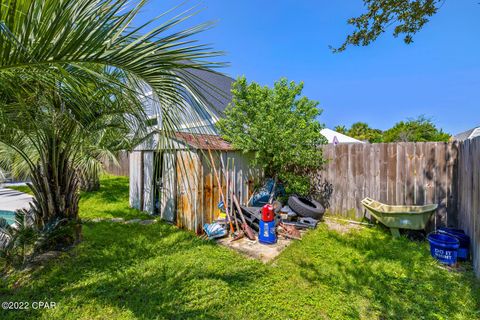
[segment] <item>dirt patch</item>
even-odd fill
[[[363,226],[358,224],[346,222],[341,221],[343,222],[336,221],[325,217],[324,222],[330,230],[333,230],[338,232],[341,234],[345,234],[350,232],[353,230],[358,230],[363,228]]]

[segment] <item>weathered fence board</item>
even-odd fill
[[[330,184],[333,191],[329,198],[329,211],[334,214],[359,218],[363,216],[364,210],[360,201],[367,196],[388,204],[417,205],[436,203],[439,207],[431,222],[438,226],[459,226],[472,238],[472,250],[475,270],[480,276],[480,138],[458,143],[431,142],[427,143],[365,144],[355,144],[329,145],[324,147],[324,156],[328,161],[322,170],[318,172],[321,181]]]
[[[128,177],[129,175],[129,162],[130,162],[129,158],[130,154],[126,151],[120,151],[117,157],[118,163],[116,163],[110,159],[107,159],[103,161],[103,166],[106,173],[117,176],[124,176]]]
[[[389,204],[421,205],[435,202],[439,207],[432,221],[439,226],[457,226],[465,230],[472,240],[472,252],[476,271],[480,276],[480,138],[458,143],[408,143],[386,144],[351,144],[329,145],[324,147],[324,156],[328,161],[322,170],[317,173],[320,181],[330,184],[333,191],[328,200],[330,204],[329,211],[335,214],[359,218],[363,216],[364,211],[360,201],[367,196]],[[204,155],[200,155],[201,163],[200,167],[192,167],[187,163],[173,160],[171,180],[177,185],[179,208],[187,207],[184,215],[177,210],[179,225],[198,231],[202,223],[211,221],[215,217],[218,210],[216,206],[220,199],[218,184],[213,175],[208,158]],[[247,161],[242,161],[237,157],[234,168],[230,169],[231,182],[236,188],[235,192],[242,202],[246,202],[253,191],[253,177],[261,176],[256,169],[250,168]],[[130,168],[128,164],[128,155],[121,155],[120,167],[106,164],[107,171],[113,174],[126,175],[130,170],[133,176],[140,175],[144,156],[139,153],[131,153]],[[193,199],[186,199],[184,192],[187,186],[184,180],[174,178],[176,173],[187,168],[198,175],[196,184],[200,184],[191,195]],[[135,207],[144,207],[144,202],[150,202],[149,197],[143,198],[145,183],[135,180],[130,186],[130,204]],[[227,165],[227,158],[236,158],[232,152],[221,156]],[[221,165],[217,154],[214,154],[217,170],[221,172]],[[207,215],[198,215],[197,211],[204,211]]]
[[[480,277],[480,138],[472,140],[468,140],[459,145],[458,150],[458,173],[456,188],[458,188],[457,208],[458,216],[458,221],[459,227],[463,229],[471,238],[471,250],[473,257],[473,264],[476,272]]]
[[[444,143],[393,143],[391,144],[353,144],[329,145],[324,147],[324,154],[328,161],[322,170],[318,173],[324,181],[332,185],[333,192],[329,200],[330,206],[329,210],[333,213],[346,216],[362,217],[364,213],[361,200],[367,196],[388,204],[412,204],[421,205],[431,203],[439,203],[439,209],[435,218],[439,225],[450,225],[447,208],[452,207],[456,195],[451,194],[456,190],[447,186],[452,185],[454,160],[448,159],[447,155],[452,155],[452,144]]]

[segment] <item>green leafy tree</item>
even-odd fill
[[[322,151],[319,147],[327,141],[320,133],[322,126],[316,119],[321,113],[317,102],[301,96],[303,83],[298,84],[282,79],[276,82],[273,88],[262,86],[254,82],[248,83],[245,77],[240,77],[232,86],[233,100],[226,110],[225,117],[216,124],[223,138],[232,143],[234,147],[244,151],[254,153],[253,165],[260,165],[265,171],[266,176],[277,177],[284,182],[288,193],[309,194],[310,182],[306,172],[321,166],[323,162]]]
[[[372,128],[366,123],[362,122],[355,122],[349,129],[345,126],[336,126],[335,131],[349,136],[356,139],[363,141],[368,141],[371,143],[379,143],[383,141],[383,135],[381,130]]]
[[[357,17],[350,18],[347,23],[354,26],[355,30],[348,36],[345,41],[340,47],[333,49],[334,52],[340,52],[345,50],[349,45],[358,46],[366,46],[373,42],[390,27],[393,27],[393,37],[403,36],[404,43],[409,44],[413,42],[413,35],[423,28],[428,21],[430,17],[437,13],[439,9],[446,0],[413,0],[409,1],[405,0],[363,0],[367,12]]]
[[[420,142],[439,141],[448,142],[451,136],[443,131],[442,129],[438,129],[431,120],[423,116],[421,116],[416,119],[411,119],[407,121],[401,121],[396,124],[390,129],[384,132],[384,142]]]
[[[345,125],[338,125],[334,127],[334,131],[347,135],[348,129]]]
[[[146,116],[144,110],[144,87],[150,88],[160,108],[168,107],[168,111],[159,110],[165,123],[169,124],[183,112],[181,106],[185,99],[185,91],[199,96],[194,84],[197,78],[191,70],[209,70],[218,65],[207,60],[220,54],[197,42],[191,37],[212,25],[207,23],[182,30],[181,24],[193,14],[189,11],[162,22],[156,19],[141,26],[135,26],[134,21],[147,1],[137,0],[0,0],[0,142],[4,147],[14,150],[24,161],[28,168],[32,182],[31,188],[35,196],[34,207],[40,228],[54,221],[61,221],[74,226],[75,234],[71,237],[65,237],[65,246],[81,239],[81,222],[78,216],[79,190],[81,175],[88,167],[85,157],[94,157],[99,146],[96,140],[111,130],[131,132],[124,137],[129,139],[145,130]],[[176,128],[165,125],[162,129],[167,134]]]
[[[377,143],[382,142],[383,139],[381,130],[372,128],[366,123],[362,122],[357,122],[353,124],[352,125],[351,127],[348,131],[347,135],[348,135],[356,139],[363,141],[368,141],[371,143]]]

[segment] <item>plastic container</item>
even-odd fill
[[[258,239],[260,243],[265,244],[273,244],[277,242],[276,229],[276,225],[275,221],[266,222],[264,221],[260,221],[259,226],[259,230]]]
[[[438,229],[439,234],[440,233],[447,234],[456,238],[459,240],[460,246],[458,250],[458,253],[457,258],[460,260],[464,261],[469,260],[470,256],[470,236],[466,235],[464,231],[460,229],[450,228],[443,227]]]
[[[430,249],[431,255],[443,264],[452,265],[457,262],[457,256],[460,243],[458,239],[450,235],[443,233],[438,232],[434,233],[430,233],[427,238],[430,244]]]
[[[269,204],[267,204],[262,207],[262,215],[261,220],[265,222],[270,222],[274,220],[275,216],[273,206]]]

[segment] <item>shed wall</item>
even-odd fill
[[[162,158],[162,183],[160,193],[160,208],[159,213],[162,219],[169,222],[175,222],[176,212],[176,197],[177,193],[176,174],[176,151],[164,151]]]
[[[218,206],[221,200],[221,193],[219,185],[217,181],[208,150],[199,150],[197,151],[181,151],[177,152],[177,181],[178,185],[177,202],[177,225],[199,233],[201,232],[204,223],[210,223],[217,218],[220,213]],[[250,156],[234,151],[211,151],[216,171],[219,176],[222,191],[225,196],[227,195],[227,187],[226,180],[228,175],[229,183],[229,190],[233,190],[242,205],[247,203],[254,190],[254,185],[259,182],[262,176],[262,170],[249,167]]]
[[[141,210],[141,195],[142,189],[141,180],[142,172],[141,163],[142,151],[136,151],[131,153],[130,152],[129,161],[129,199],[130,207]]]
[[[220,213],[218,206],[221,200],[220,188],[214,173],[208,150],[166,150],[160,153],[149,151],[133,151],[130,156],[130,203],[131,207],[146,211],[151,214],[158,213],[162,219],[176,224],[180,227],[197,232],[201,232],[203,224],[212,222]],[[231,192],[235,193],[241,204],[246,204],[254,190],[254,186],[261,180],[262,174],[261,169],[251,168],[249,164],[251,156],[235,151],[216,151],[211,151],[215,167],[219,176],[223,193],[227,195],[226,176],[228,177]],[[161,154],[161,166],[162,170],[161,184],[155,183],[155,158]],[[156,192],[159,196],[157,200],[155,196]],[[154,210],[158,206],[158,211]]]
[[[149,212],[150,214],[154,214],[154,152],[150,151],[143,151],[143,160],[144,188],[143,207],[143,211]]]

